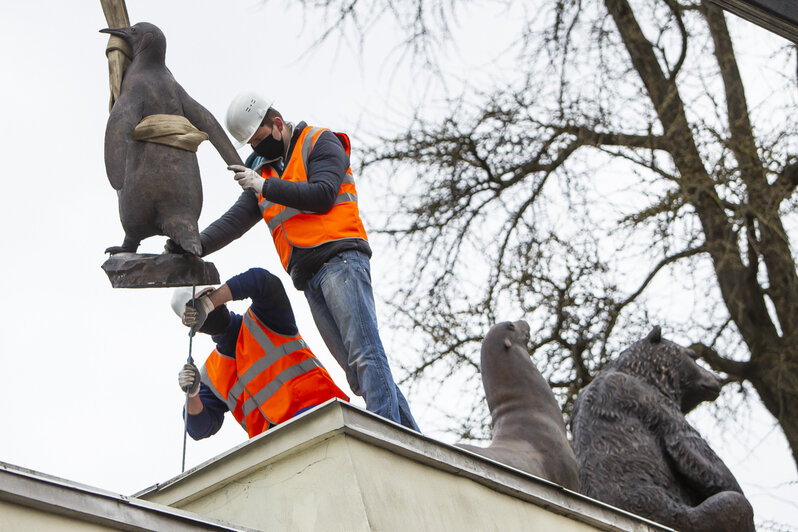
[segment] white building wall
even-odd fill
[[[663,531],[669,529],[467,451],[436,441],[340,401],[333,401],[281,425],[180,476],[136,494],[143,499],[212,518],[262,530],[341,531],[541,530],[569,532],[601,530]]]

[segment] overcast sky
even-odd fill
[[[0,328],[4,341],[0,369],[0,460],[127,495],[180,473],[183,431],[180,413],[184,398],[176,383],[176,374],[185,360],[188,348],[187,333],[169,307],[171,289],[113,290],[101,268],[104,248],[123,242],[115,194],[105,176],[102,139],[108,115],[108,76],[104,49],[108,37],[97,32],[106,25],[99,2],[4,2],[0,10],[0,62],[3,128],[0,132],[0,225],[2,294]],[[272,97],[288,121],[303,121],[350,133],[353,138],[353,159],[357,157],[358,141],[385,123],[401,123],[409,111],[408,95],[421,91],[416,79],[392,68],[391,38],[374,39],[362,58],[330,43],[301,58],[320,24],[297,9],[285,12],[282,1],[263,5],[255,0],[173,2],[128,0],[131,22],[148,21],[160,26],[167,38],[167,64],[181,85],[218,118],[223,116],[230,99],[240,90],[252,87]],[[698,427],[731,468],[756,508],[758,522],[798,523],[798,482],[794,463],[783,437],[768,414],[759,408],[751,416],[751,435],[722,434],[698,416]],[[260,224],[243,238],[211,256],[223,279],[256,265],[281,275],[293,304],[302,334],[342,388],[346,388],[342,371],[330,357],[316,331],[303,296],[295,291],[280,265],[264,225]],[[205,227],[234,202],[240,190],[209,142],[199,149],[205,199],[199,226]],[[246,435],[229,416],[221,432],[212,439],[188,444],[187,467],[192,467],[246,440]],[[379,206],[379,182],[358,184],[367,224],[369,205]],[[435,435],[434,416],[410,398],[421,429]],[[380,279],[388,272],[375,242],[373,274],[379,305]],[[195,358],[201,363],[213,347],[209,338],[199,335],[194,343]],[[165,238],[155,237],[143,242],[141,252],[160,252]],[[383,315],[381,327],[390,328],[389,318]],[[752,35],[765,34],[751,25]]]

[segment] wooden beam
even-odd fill
[[[109,79],[110,93],[109,111],[119,97],[122,79],[125,70],[129,65],[132,58],[132,51],[124,40],[115,36],[110,36],[106,49],[109,68]],[[129,27],[130,23],[126,7],[125,0],[100,0],[101,5],[109,28]]]

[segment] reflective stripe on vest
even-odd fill
[[[202,380],[219,399],[223,401],[239,423],[252,437],[262,432],[272,425],[280,423],[291,417],[300,409],[322,403],[335,396],[347,400],[347,396],[339,389],[299,335],[287,336],[277,333],[264,325],[248,310],[244,315],[237,342],[235,358],[224,355],[214,349],[202,369]],[[307,375],[304,381],[292,380]]]
[[[275,377],[270,383],[244,402],[243,409],[243,413],[245,417],[254,411],[258,409],[272,397],[278,390],[282,386],[291,379],[310,371],[315,368],[323,366],[314,356],[285,369]]]
[[[229,393],[222,393],[217,387],[215,380],[215,374],[219,371],[217,367],[213,373],[209,373],[208,366],[208,362],[213,362],[215,366],[220,366],[224,367],[229,365],[235,372],[235,359],[222,354],[215,349],[208,358],[208,359],[201,369],[201,381],[205,383],[217,397],[225,403],[231,412],[236,408],[236,398],[237,394],[233,392],[238,384],[237,378]]]
[[[269,230],[272,232],[285,221],[298,214],[311,214],[308,212],[286,207],[268,221]],[[357,195],[347,192],[339,193],[334,204],[335,205],[348,201],[352,201],[357,202]]]
[[[267,200],[261,195],[259,199],[259,207],[262,215],[268,226],[283,265],[287,269],[293,248],[311,248],[332,241],[347,238],[360,238],[368,240],[359,215],[357,204],[358,199],[351,168],[347,168],[336,198],[330,210],[324,213],[316,213],[283,206]],[[301,132],[281,179],[291,181],[307,181],[307,170],[309,157],[319,135],[328,129],[308,126]],[[347,154],[351,153],[348,136],[341,133],[334,133],[341,142]],[[274,170],[268,165],[263,168],[261,175],[268,178],[279,178]]]

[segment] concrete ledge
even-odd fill
[[[192,531],[243,531],[252,530],[187,512],[97,489],[0,462],[0,530],[7,531],[52,530],[147,530]]]
[[[568,490],[557,485],[464,450],[429,438],[341,401],[334,400],[301,415],[177,477],[141,491],[134,496],[147,500],[252,527],[279,530],[395,530],[520,529],[534,524],[538,530],[666,531],[670,529]]]

